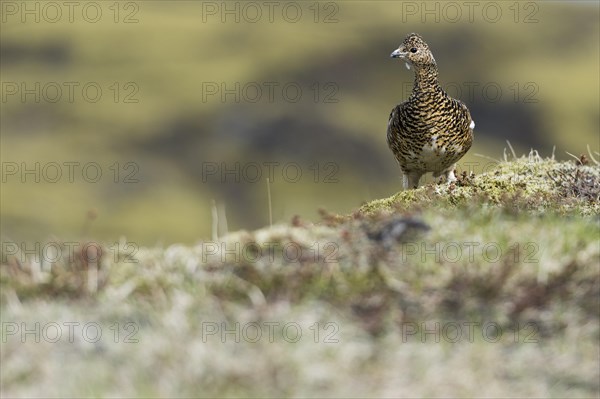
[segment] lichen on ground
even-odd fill
[[[577,213],[581,215],[591,215],[598,214],[600,207],[600,167],[596,165],[584,164],[572,161],[558,162],[551,159],[543,159],[535,153],[509,162],[499,162],[493,170],[477,176],[463,172],[455,183],[423,186],[415,190],[402,191],[388,198],[375,200],[360,207],[360,212],[369,213],[384,209],[410,209],[415,207],[430,206],[446,207],[474,202],[495,206],[513,206],[525,211],[568,213]]]
[[[2,322],[1,362],[2,395],[9,396],[135,396],[244,396],[261,397],[306,396],[597,396],[600,392],[598,354],[600,331],[600,232],[598,200],[600,176],[598,167],[529,157],[499,164],[486,174],[460,176],[458,183],[429,185],[366,204],[350,216],[322,211],[318,224],[299,219],[253,231],[240,231],[192,246],[176,245],[127,251],[95,251],[105,254],[93,264],[80,248],[49,267],[26,257],[3,254],[0,275]],[[78,329],[75,341],[33,341],[37,322],[41,333],[69,323],[97,323],[105,335],[97,342],[90,342]],[[90,267],[97,266],[97,285],[90,286]],[[23,338],[21,325],[33,331]],[[70,383],[55,384],[68,376]]]

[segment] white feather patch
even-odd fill
[[[405,65],[408,70],[410,70],[410,65],[407,61],[405,64]]]
[[[471,128],[469,129],[474,129],[475,125],[475,123],[472,119],[469,127]]]

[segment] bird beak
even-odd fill
[[[404,52],[400,49],[402,48],[399,48],[397,49],[391,53],[390,57],[393,58],[403,58],[406,56],[407,52]]]
[[[409,61],[405,58],[408,53],[407,51],[402,51],[404,50],[403,46],[402,46],[397,49],[391,53],[390,57],[393,58],[400,58],[405,60],[405,66],[409,71],[411,67]]]

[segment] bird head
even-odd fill
[[[436,66],[435,60],[428,46],[421,36],[415,33],[412,33],[408,35],[397,49],[390,54],[391,58],[399,58],[405,61],[408,70],[412,66],[416,68],[421,68],[429,66]]]

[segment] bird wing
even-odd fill
[[[404,128],[402,124],[402,118],[399,116],[403,115],[403,111],[407,106],[407,102],[403,102],[398,105],[391,110],[388,120],[388,131],[393,131],[397,133],[401,132]]]
[[[456,100],[460,107],[461,112],[463,115],[467,125],[469,129],[473,130],[475,126],[475,123],[471,116],[470,112],[466,105],[462,102],[462,101],[454,99]]]

